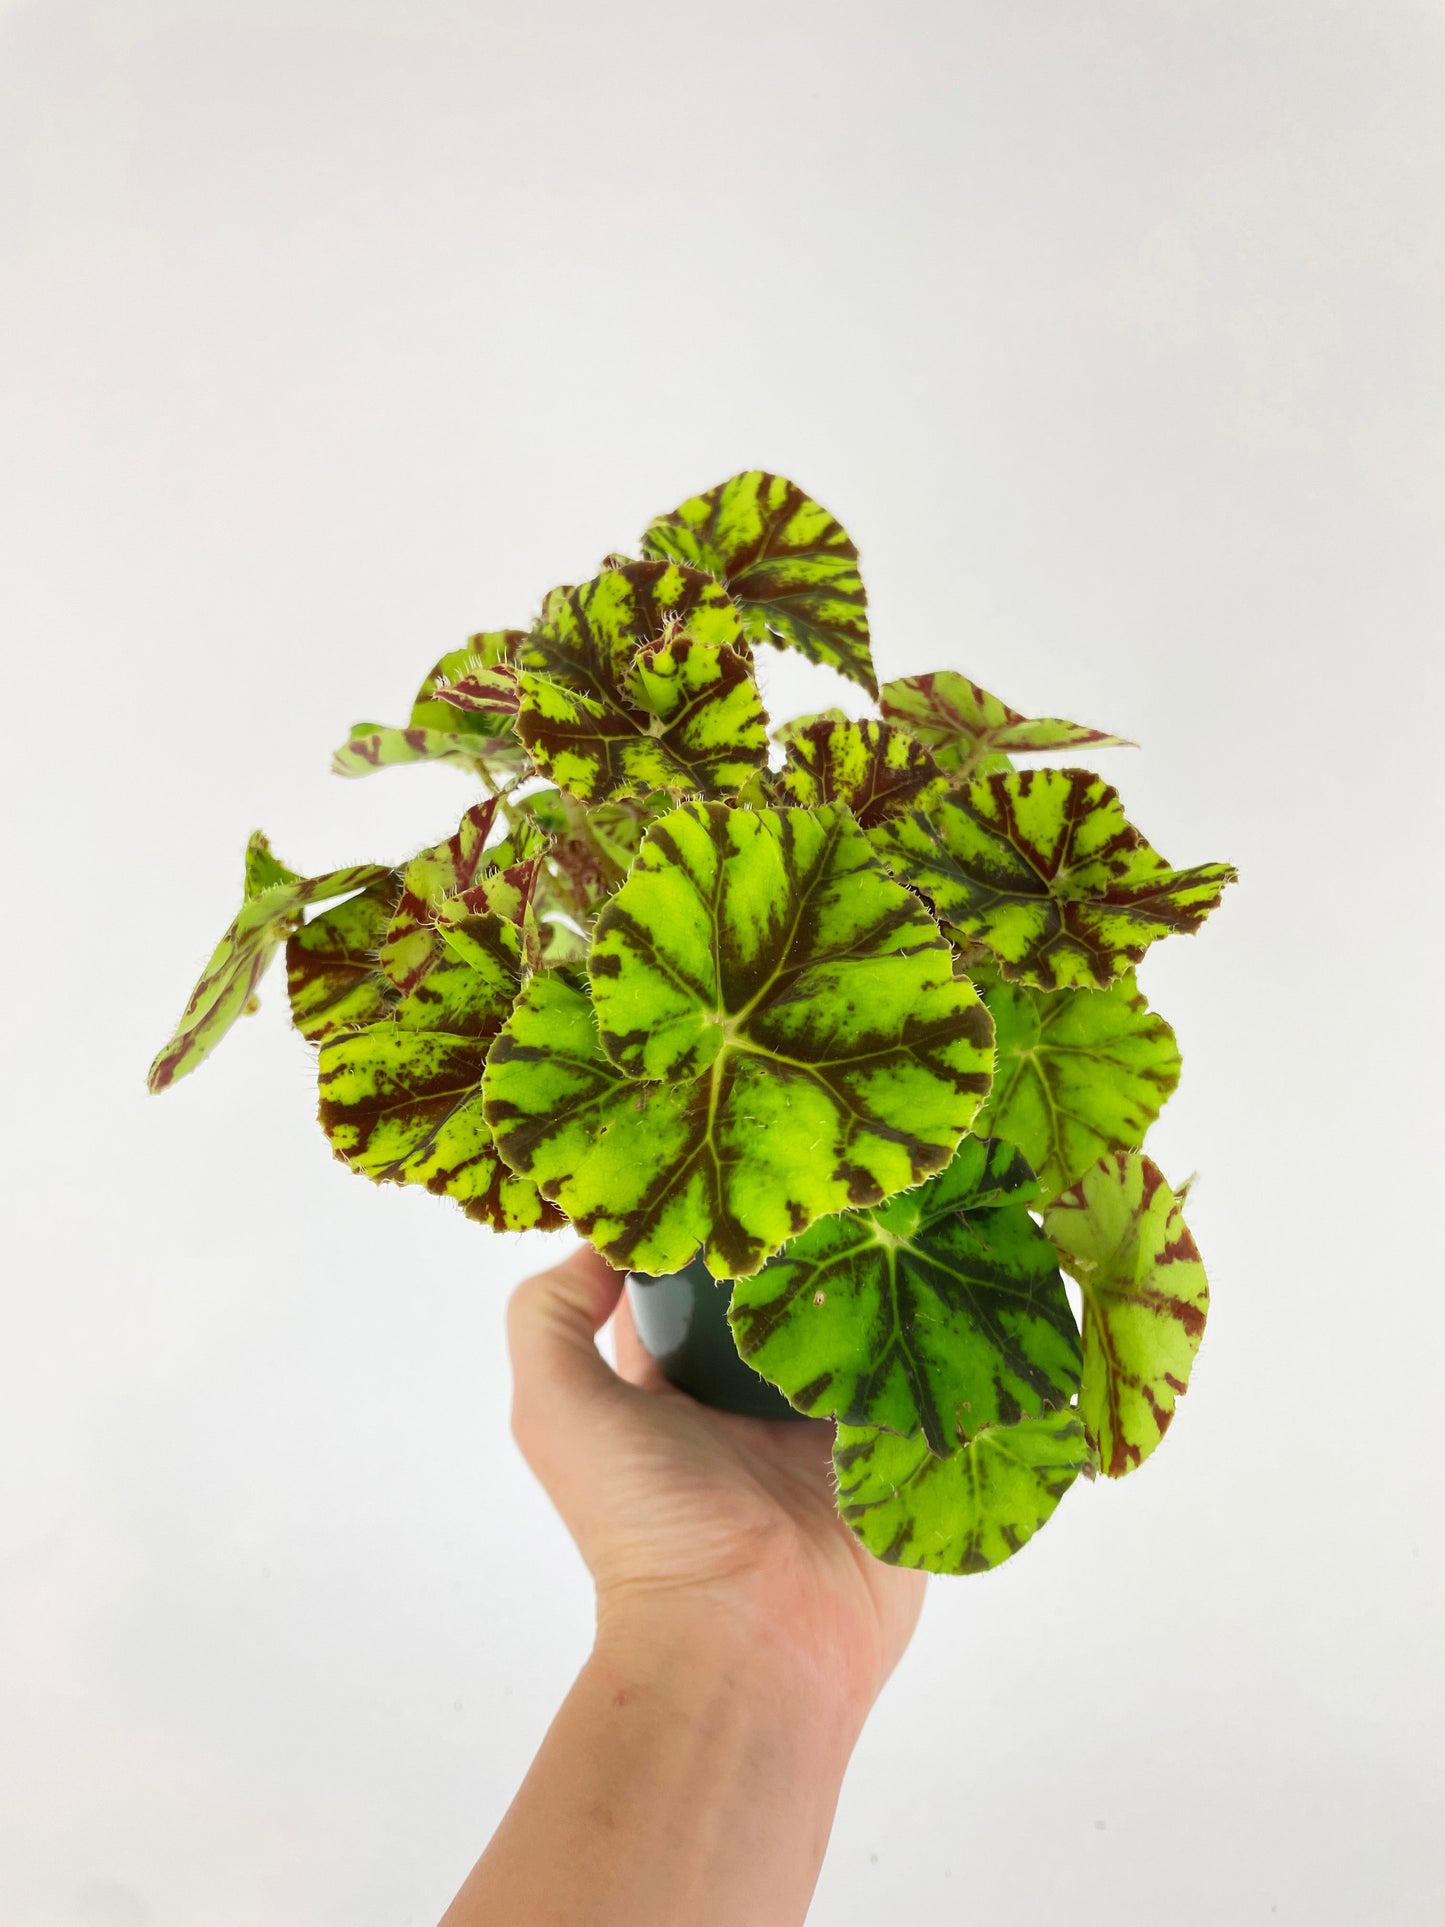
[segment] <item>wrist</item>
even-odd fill
[[[680,1595],[598,1598],[597,1634],[590,1664],[616,1682],[618,1693],[640,1692],[664,1699],[689,1716],[723,1701],[776,1733],[792,1735],[809,1764],[840,1781],[871,1703],[817,1644],[734,1602],[722,1603]]]

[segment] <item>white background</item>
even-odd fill
[[[922,1628],[859,1747],[810,1921],[817,1927],[904,1921],[1424,1923],[1442,1917],[1440,986],[1441,541],[1445,512],[1445,10],[1393,0],[744,1],[725,7],[437,0],[51,0],[0,9],[5,923],[4,1181],[8,1263],[0,1348],[0,1919],[9,1927],[428,1927],[498,1820],[589,1643],[586,1575],[508,1437],[504,1298],[544,1246],[492,1239],[435,1199],[364,1186],[328,1157],[280,980],[198,1077],[152,1101],[142,1076],[237,899],[241,846],[258,823],[303,871],[405,854],[453,828],[467,785],[438,769],[334,780],[327,754],[357,716],[399,721],[421,671],[475,627],[513,625],[684,496],[750,464],[781,468],[833,507],[861,544],[882,670],[960,667],[1028,712],[1073,716],[1140,741],[1097,762],[1172,862],[1235,859],[1244,879],[1200,937],[1156,949],[1142,982],[1181,1037],[1186,1075],[1150,1145],[1172,1178],[1200,1172],[1190,1211],[1215,1300],[1193,1387],[1164,1450],[1135,1479],[1078,1491],[1025,1555],[986,1579],[933,1582]],[[833,700],[827,677],[775,676],[779,709]]]

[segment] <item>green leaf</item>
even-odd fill
[[[467,1035],[407,1026],[404,1002],[400,1019],[329,1038],[320,1049],[321,1122],[337,1154],[350,1167],[377,1181],[420,1184],[434,1194],[451,1196],[463,1204],[468,1215],[501,1230],[552,1229],[563,1220],[525,1179],[516,1177],[499,1159],[482,1109],[481,1080],[492,1033],[480,1028]]]
[[[877,685],[871,657],[865,592],[858,569],[858,550],[834,517],[789,480],[761,471],[749,471],[683,503],[677,510],[654,521],[642,539],[645,555],[683,562],[718,577],[740,607],[749,639],[797,649],[810,660],[833,668],[877,695]]]
[[[150,1066],[147,1088],[156,1093],[197,1068],[239,1017],[254,1005],[255,990],[278,948],[299,922],[303,907],[367,888],[389,875],[383,866],[357,866],[305,879],[272,858],[266,840],[258,831],[247,848],[245,902],[217,945],[189,999],[175,1032]],[[272,876],[290,880],[265,881]]]
[[[526,764],[525,752],[516,737],[513,716],[504,709],[466,711],[438,697],[437,689],[510,665],[525,634],[521,631],[504,630],[474,634],[466,648],[445,654],[422,682],[404,727],[358,722],[332,758],[333,772],[350,777],[366,775],[379,768],[426,761],[457,761],[473,766],[479,761],[503,770],[520,771]]]
[[[268,837],[258,829],[249,839],[244,860],[244,900],[249,901],[271,888],[301,882],[300,876],[278,860],[271,851]]]
[[[399,942],[389,935],[381,956],[392,946],[392,974],[376,973],[391,996],[381,1019],[357,1030],[333,1026],[323,1035],[319,1061],[320,1119],[337,1155],[353,1169],[378,1181],[422,1184],[431,1192],[459,1199],[470,1215],[501,1229],[552,1228],[562,1217],[500,1160],[482,1107],[481,1082],[487,1054],[522,985],[528,962],[524,932],[538,860],[482,873],[469,844],[478,826],[465,820],[457,837],[408,866],[409,887],[388,929],[395,934],[404,918],[409,927]],[[471,872],[475,880],[460,896],[442,892],[439,882]]]
[[[740,1355],[806,1413],[914,1438],[921,1431],[930,1451],[943,1456],[980,1429],[1066,1406],[1079,1385],[1080,1340],[1051,1245],[1028,1213],[1043,1200],[1038,1182],[1015,1146],[969,1136],[945,1172],[881,1207],[829,1219],[813,1226],[755,1275],[735,1284],[729,1316]]]
[[[995,1567],[1020,1549],[1049,1518],[1079,1473],[1092,1471],[1091,1457],[1078,1414],[1070,1409],[987,1429],[943,1459],[931,1454],[923,1441],[910,1441],[879,1431],[839,1426],[833,1451],[840,1513],[866,1548],[886,1563],[952,1575],[973,1574]]]
[[[832,801],[848,805],[864,829],[910,809],[926,809],[941,797],[947,784],[933,760],[908,732],[875,721],[821,720],[789,737],[786,762],[777,783],[783,802],[808,807]]]
[[[1208,1312],[1208,1284],[1196,1245],[1183,1220],[1179,1202],[1152,1161],[1138,1152],[1119,1152],[1099,1162],[1049,1207],[1043,1222],[1065,1268],[1079,1284],[1083,1301],[1084,1366],[1079,1402],[1081,1415],[1107,1475],[1117,1478],[1138,1466],[1155,1449],[1172,1419],[1176,1399],[1185,1392]]]
[[[695,570],[656,561],[615,567],[579,587],[554,590],[546,600],[541,620],[522,647],[518,730],[537,767],[561,788],[589,802],[662,790],[720,795],[735,791],[767,757],[766,723],[737,609],[715,581]]]
[[[507,663],[493,667],[471,666],[453,681],[438,679],[435,688],[436,701],[445,707],[488,719],[489,733],[501,734],[504,721],[515,714],[519,700],[517,671]]]
[[[1223,887],[1238,876],[1231,866],[1215,863],[1175,872],[1126,819],[1116,790],[1083,770],[1043,770],[980,777],[925,815],[918,812],[882,823],[869,834],[889,867],[931,898],[940,918],[989,947],[1003,976],[1051,990],[1076,984],[1104,987],[1141,959],[1148,945],[1171,932],[1193,933],[1218,902]]]
[[[933,755],[938,767],[959,780],[1009,767],[1009,752],[1068,750],[1088,745],[1134,746],[1128,740],[1056,718],[1028,719],[962,675],[946,671],[897,679],[884,685],[879,694],[879,707],[885,719],[905,726]]]
[[[404,869],[400,897],[377,956],[380,969],[401,995],[413,990],[446,953],[435,927],[435,910],[444,900],[470,888],[487,869],[496,869],[514,858],[510,842],[504,850],[487,848],[499,805],[490,797],[465,812],[455,833],[446,841],[417,855]]]
[[[974,1128],[1003,1138],[1018,1146],[1052,1195],[1068,1187],[1106,1152],[1138,1147],[1179,1080],[1180,1056],[1171,1027],[1148,1007],[1131,971],[1104,990],[1047,991],[997,980],[979,986],[996,1025],[997,1061],[993,1086]]]
[[[771,740],[785,747],[816,725],[830,723],[846,724],[852,720],[841,707],[832,706],[823,710],[802,715],[783,722],[771,731]]]
[[[946,1165],[989,1085],[992,1031],[972,984],[952,980],[950,950],[918,901],[883,874],[847,809],[754,811],[690,803],[649,829],[628,881],[600,913],[589,966],[596,1013],[534,983],[494,1049],[488,1071],[489,1112],[505,1159],[537,1182],[614,1264],[657,1274],[679,1269],[701,1246],[715,1276],[743,1276],[819,1216],[878,1202]]]
[[[317,916],[289,936],[286,948],[287,983],[293,1022],[307,1040],[315,1045],[334,1034],[377,1022],[388,1016],[399,995],[379,967],[379,953],[400,895],[401,879],[393,873],[380,883]]]

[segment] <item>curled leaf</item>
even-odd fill
[[[521,631],[503,630],[474,634],[466,648],[445,654],[422,681],[405,726],[356,723],[346,742],[333,753],[333,772],[348,777],[362,776],[382,767],[429,761],[479,762],[502,771],[520,772],[526,765],[525,753],[516,737],[510,704],[466,709],[441,699],[437,688],[484,677],[511,664],[524,637]]]
[[[946,1171],[880,1207],[817,1222],[757,1273],[734,1286],[729,1317],[741,1356],[807,1414],[924,1439],[930,1451],[943,1456],[980,1429],[1066,1406],[1079,1386],[1080,1340],[1051,1245],[1028,1213],[1042,1201],[1038,1182],[1014,1145],[967,1136]]]
[[[1048,1207],[1043,1223],[1064,1267],[1079,1284],[1083,1301],[1084,1361],[1079,1410],[1107,1475],[1117,1478],[1138,1466],[1157,1446],[1172,1418],[1177,1398],[1185,1392],[1208,1312],[1208,1284],[1196,1245],[1183,1220],[1180,1203],[1150,1159],[1132,1150],[1105,1157]]]
[[[381,866],[357,866],[304,879],[276,863],[261,832],[254,834],[247,852],[245,902],[217,945],[189,1000],[173,1035],[154,1060],[148,1075],[148,1089],[157,1093],[200,1065],[240,1015],[253,1007],[254,994],[277,949],[297,925],[305,906],[350,894],[382,881],[389,873]]]
[[[1091,1470],[1091,1457],[1078,1413],[1068,1409],[984,1430],[945,1457],[933,1456],[923,1441],[902,1439],[881,1431],[839,1425],[833,1453],[841,1515],[871,1554],[890,1564],[953,1575],[973,1574],[993,1568],[1017,1552],[1050,1518],[1079,1473]]]
[[[879,694],[880,711],[886,720],[905,726],[933,755],[937,765],[956,781],[1010,767],[1010,753],[1067,750],[1087,746],[1134,746],[1126,739],[1055,718],[1029,719],[955,671],[944,671],[897,679],[884,685]]]
[[[717,583],[696,570],[657,562],[618,566],[577,587],[552,591],[539,623],[522,647],[518,731],[538,768],[562,789],[590,802],[667,791],[719,795],[733,792],[767,759],[766,721],[736,607]]]
[[[861,684],[873,696],[878,692],[871,656],[865,592],[859,572],[857,549],[835,518],[791,481],[763,471],[747,471],[693,498],[651,523],[642,540],[645,555],[674,560],[708,572],[723,583],[740,608],[749,639],[793,648]]]

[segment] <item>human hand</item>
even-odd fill
[[[620,1275],[584,1246],[562,1263],[519,1284],[509,1305],[508,1332],[513,1368],[512,1434],[570,1531],[596,1584],[599,1640],[630,1637],[685,1618],[693,1629],[738,1637],[745,1652],[782,1663],[847,1709],[859,1727],[915,1630],[926,1584],[923,1573],[884,1565],[868,1554],[836,1514],[830,1457],[833,1429],[826,1421],[766,1421],[715,1411],[670,1385],[636,1336]],[[612,1317],[618,1365],[614,1371],[596,1347],[596,1332]]]

